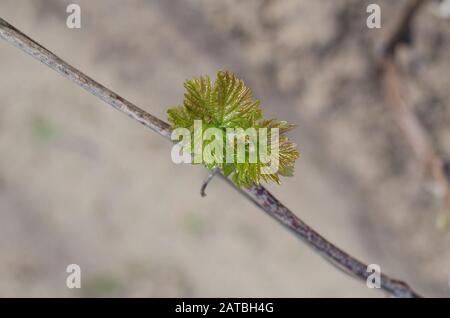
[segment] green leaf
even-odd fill
[[[225,137],[227,128],[241,128],[245,130],[249,128],[268,128],[269,133],[271,128],[279,128],[279,153],[277,158],[279,162],[279,168],[277,172],[266,174],[268,165],[263,163],[258,155],[257,162],[249,162],[250,147],[247,143],[245,150],[246,154],[244,163],[222,163],[217,161],[204,165],[209,169],[221,168],[225,176],[231,176],[232,181],[238,186],[250,187],[254,183],[258,184],[262,181],[280,183],[280,176],[293,176],[295,160],[299,157],[298,147],[286,137],[285,133],[293,129],[296,125],[274,119],[267,120],[262,118],[262,112],[259,100],[254,100],[250,88],[246,87],[245,83],[230,72],[224,71],[218,71],[216,80],[213,84],[208,76],[196,78],[187,81],[184,85],[187,91],[182,105],[168,109],[168,117],[173,129],[184,127],[193,132],[194,120],[203,120],[203,129],[211,127],[221,129]],[[275,149],[270,140],[270,132],[267,147],[271,155]],[[210,141],[203,141],[203,150]],[[226,144],[224,139],[224,148]]]

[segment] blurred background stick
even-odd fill
[[[393,113],[393,117],[401,132],[403,138],[411,149],[416,159],[423,168],[423,170],[434,182],[436,186],[439,199],[443,201],[443,206],[446,213],[450,210],[450,190],[448,177],[445,171],[445,162],[438,154],[433,147],[430,136],[421,124],[407,98],[407,91],[396,60],[397,49],[403,44],[407,45],[411,43],[412,39],[411,25],[414,18],[421,8],[428,0],[410,0],[405,6],[397,21],[388,36],[382,49],[382,55],[381,60],[383,71],[383,84],[387,101]]]
[[[136,106],[84,74],[64,61],[36,42],[28,37],[5,21],[0,18],[0,37],[11,44],[17,47],[72,81],[108,104],[156,132],[167,139],[170,139],[171,130],[169,124],[155,117]],[[226,181],[260,208],[296,235],[328,261],[338,268],[365,282],[372,273],[367,271],[367,265],[354,258],[324,238],[302,221],[292,212],[273,196],[268,190],[261,186],[254,186],[249,189],[243,190],[237,188],[225,177]],[[391,278],[385,274],[381,274],[381,288],[392,296],[399,297],[421,297],[405,283]]]

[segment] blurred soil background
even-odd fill
[[[382,271],[409,283],[426,296],[450,296],[450,266],[449,233],[437,230],[435,224],[440,208],[422,177],[422,172],[400,134],[383,95],[374,53],[406,1],[319,0],[239,1],[174,0],[170,1],[116,0],[0,0],[0,16],[82,71],[156,116],[166,119],[166,108],[182,103],[184,80],[206,73],[213,77],[220,68],[232,71],[245,80],[260,100],[266,115],[298,123],[298,128],[290,134],[302,152],[293,178],[285,178],[282,186],[268,186],[293,212],[333,242],[364,262],[380,264]],[[208,172],[200,167],[173,164],[170,158],[171,145],[10,45],[0,41],[0,235],[0,297],[94,296],[165,297],[381,297],[385,295],[339,272],[219,179],[211,181],[206,199],[199,196],[201,182]],[[400,61],[414,110],[433,138],[433,144],[443,157],[450,155],[450,23],[437,18],[432,4],[426,6],[415,21],[413,47],[401,51]],[[67,264],[80,264],[82,272],[82,289],[69,289],[65,286]],[[74,30],[66,28],[67,4],[78,3],[82,11],[82,29]],[[382,30],[366,28],[367,4],[378,3],[382,9]]]

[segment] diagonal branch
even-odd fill
[[[33,40],[28,37],[5,21],[0,18],[0,37],[27,53],[99,98],[103,101],[166,138],[170,139],[171,132],[170,125],[146,112],[87,76],[58,57]],[[227,182],[269,215],[288,229],[335,266],[365,282],[371,273],[367,271],[367,265],[354,258],[324,238],[302,221],[262,186],[255,185],[248,189],[242,190],[235,187],[232,182],[220,174]],[[393,296],[398,297],[421,297],[405,283],[391,278],[385,274],[381,274],[381,288]]]
[[[396,63],[396,53],[401,44],[408,44],[411,39],[411,25],[414,18],[419,10],[428,0],[410,0],[405,6],[397,24],[393,28],[384,44],[381,57],[381,64],[383,72],[383,81],[386,98],[390,106],[395,121],[401,132],[403,138],[411,149],[418,163],[423,167],[423,171],[432,179],[438,190],[437,195],[443,203],[443,209],[447,214],[450,210],[450,185],[445,160],[439,156],[432,144],[430,136],[417,117],[410,102],[407,97],[405,84],[400,74],[398,63]]]
[[[411,31],[410,29],[412,21],[417,13],[420,9],[428,0],[409,0],[404,7],[401,13],[393,27],[390,31],[388,36],[383,46],[381,53],[386,56],[395,54],[396,49],[400,43],[410,43],[412,39],[411,38]]]

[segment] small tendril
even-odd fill
[[[206,188],[215,175],[219,173],[220,172],[220,168],[215,168],[206,178],[203,182],[201,189],[201,196],[204,197],[206,196],[206,191],[205,193]]]

